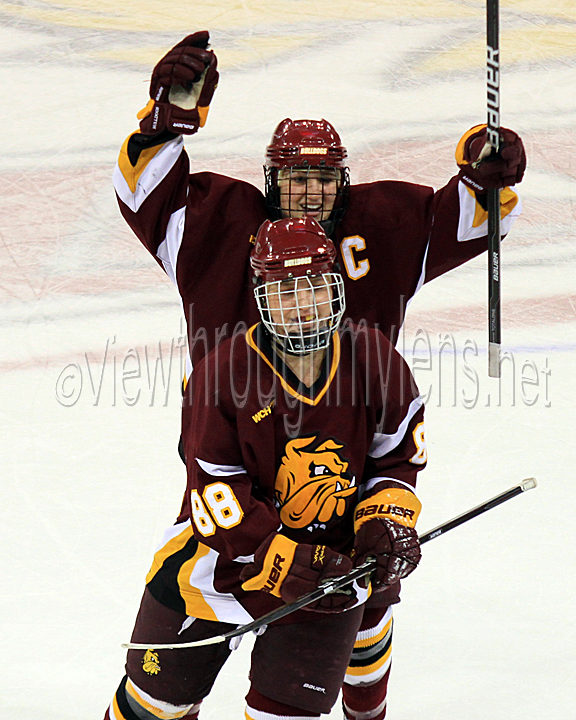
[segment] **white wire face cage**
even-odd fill
[[[263,324],[286,353],[296,355],[304,355],[329,346],[332,335],[336,332],[345,310],[344,286],[342,276],[337,273],[324,273],[319,275],[299,277],[265,283],[256,287],[254,293]]]

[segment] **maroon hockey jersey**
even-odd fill
[[[189,163],[181,136],[139,152],[133,135],[126,140],[113,179],[122,213],[131,228],[177,285],[188,324],[189,345],[193,365],[222,338],[230,337],[239,322],[245,322],[247,327],[259,320],[252,290],[252,276],[249,263],[251,239],[267,216],[264,197],[256,187],[238,180],[208,172],[189,174]],[[456,177],[436,193],[432,188],[404,182],[383,181],[351,186],[349,206],[333,237],[345,285],[348,318],[357,323],[366,320],[370,326],[378,327],[394,344],[403,321],[406,305],[423,284],[474,257],[486,249],[487,216],[471,192]],[[502,233],[506,235],[521,207],[516,193],[507,187],[502,193]]]
[[[381,333],[365,325],[360,328],[347,324],[334,336],[319,377],[311,387],[304,386],[273,351],[261,324],[218,345],[194,369],[183,410],[183,434],[187,459],[188,485],[182,512],[176,524],[168,530],[156,553],[146,583],[158,601],[190,616],[235,623],[248,622],[283,603],[264,591],[246,592],[241,589],[239,575],[246,563],[252,561],[256,549],[271,532],[279,531],[297,542],[320,543],[347,554],[354,544],[353,517],[357,502],[387,487],[414,491],[417,472],[426,465],[426,452],[423,430],[423,404],[406,363]],[[383,605],[398,601],[399,586],[376,594]],[[311,620],[318,614],[301,610],[285,621]]]

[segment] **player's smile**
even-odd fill
[[[332,169],[313,169],[297,168],[289,169],[279,175],[278,185],[280,192],[280,200],[283,216],[300,218],[307,216],[319,221],[327,220],[331,213],[333,208],[338,189],[338,175]]]
[[[321,277],[308,278],[304,277],[296,280],[283,281],[280,285],[278,293],[270,294],[270,307],[273,323],[283,327],[288,333],[315,330],[318,323],[325,324],[332,311],[331,302],[331,293]]]

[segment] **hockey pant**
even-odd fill
[[[251,686],[247,697],[246,720],[297,720],[303,718],[320,718],[320,714],[329,712],[342,685],[345,717],[351,720],[382,720],[386,707],[386,687],[390,663],[392,624],[391,609],[358,609],[359,611],[327,616],[325,620],[289,625],[272,626],[256,640],[252,655]],[[201,700],[208,695],[219,671],[231,652],[227,643],[191,649],[163,651],[129,651],[126,676],[122,681],[106,714],[106,720],[194,720],[198,717]],[[180,642],[210,636],[231,628],[213,622],[196,620],[181,634],[182,617],[145,594],[135,629],[140,626],[171,627],[177,636],[171,641]],[[157,642],[171,642],[166,636]]]

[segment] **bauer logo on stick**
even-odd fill
[[[487,105],[488,117],[487,138],[490,145],[498,150],[500,140],[499,136],[500,116],[499,109],[500,105],[499,90],[499,50],[493,48],[488,45],[487,48]]]

